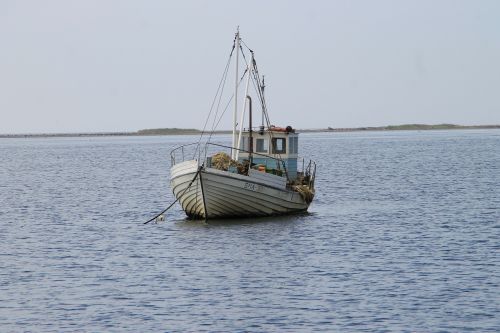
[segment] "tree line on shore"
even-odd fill
[[[0,138],[33,137],[79,137],[102,136],[141,136],[164,135],[194,135],[201,134],[202,131],[197,129],[171,128],[156,128],[154,129],[144,129],[133,132],[113,132],[81,133],[51,133],[29,134],[0,134]],[[404,124],[400,125],[393,125],[373,127],[339,128],[330,127],[318,129],[297,129],[297,131],[302,133],[315,132],[341,132],[364,131],[382,131],[405,130],[440,130],[463,129],[499,129],[500,125],[471,125],[439,124],[431,125],[425,124]],[[226,130],[220,130],[213,133],[218,134],[228,134],[232,131]]]

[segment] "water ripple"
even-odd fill
[[[387,332],[391,331],[500,332],[499,270],[500,208],[500,131],[484,131],[456,131],[314,134],[302,135],[302,149],[318,161],[317,195],[309,213],[295,216],[201,223],[186,220],[179,207],[168,213],[166,223],[145,225],[141,223],[174,200],[168,185],[168,152],[173,146],[193,141],[194,137],[0,139],[0,325],[2,331],[114,331],[125,332],[148,331],[289,331]]]

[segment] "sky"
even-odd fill
[[[245,43],[255,51],[260,73],[266,76],[266,96],[271,122],[279,126],[291,125],[296,128],[352,127],[423,123],[427,124],[450,123],[466,125],[500,124],[500,1],[420,0],[243,1],[233,0],[208,1],[116,0],[0,0],[0,134],[132,131],[149,128],[202,128],[207,116],[230,50],[237,25]],[[221,129],[229,129],[231,119],[221,122]]]

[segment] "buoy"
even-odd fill
[[[165,221],[165,218],[163,214],[159,215],[155,220],[157,222],[161,222]]]

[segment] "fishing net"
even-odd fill
[[[211,167],[220,170],[228,171],[231,166],[234,166],[239,174],[247,174],[249,165],[249,162],[245,160],[242,164],[236,161],[231,159],[229,155],[223,152],[219,152],[212,156],[211,161]]]
[[[212,167],[216,169],[227,171],[230,165],[231,159],[229,155],[223,152],[219,152],[212,156]]]

